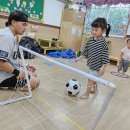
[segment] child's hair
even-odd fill
[[[10,26],[12,24],[12,20],[24,22],[28,22],[28,17],[26,13],[25,15],[25,13],[21,11],[16,10],[10,14],[8,18],[8,20],[5,24],[6,26]]]
[[[103,29],[107,29],[107,22],[105,18],[97,17],[99,18],[97,18],[93,21],[91,25],[93,27],[97,27],[95,28],[99,27]]]
[[[127,44],[130,40],[130,39],[127,39]]]

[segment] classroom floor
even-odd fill
[[[33,91],[33,97],[27,100],[25,100],[0,107],[0,130],[91,130],[91,126],[93,122],[94,118],[96,114],[100,109],[108,91],[103,85],[99,85],[99,91],[97,95],[91,94],[89,99],[83,100],[79,99],[79,96],[84,92],[86,88],[86,84],[87,80],[83,77],[77,74],[73,73],[55,65],[48,62],[44,62],[40,60],[33,61],[28,61],[28,62],[36,65],[37,69],[38,76],[41,82],[40,86],[37,90]],[[98,124],[95,130],[130,130],[130,101],[129,99],[130,93],[129,89],[130,85],[130,78],[122,78],[114,76],[109,72],[116,71],[116,66],[108,65],[106,73],[103,77],[105,79],[116,84],[117,88],[115,93],[106,110]],[[82,89],[80,93],[77,97],[73,97],[69,96],[64,92],[64,88],[67,81],[73,78],[77,79],[81,83]],[[86,71],[86,61],[80,62],[76,64],[70,60],[62,59],[54,59],[61,62],[61,63],[69,65],[75,68],[82,69],[80,70]],[[0,97],[1,101],[2,101],[10,97],[12,93],[16,95],[14,91],[10,90],[0,90]],[[130,70],[128,70],[127,74],[130,75]]]

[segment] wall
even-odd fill
[[[64,3],[60,2],[56,0],[45,0],[44,7],[44,14],[43,12],[44,16],[44,24],[54,25],[55,26],[59,26],[60,28],[61,19],[62,15],[62,11],[64,8]]]
[[[44,38],[59,38],[60,22],[61,24],[62,11],[64,7],[64,3],[60,2],[56,0],[45,0],[44,7],[44,24],[39,24],[35,23],[33,24],[37,24],[38,29],[37,36],[41,36],[40,37],[42,36]],[[5,22],[7,21],[7,17],[0,16],[0,28],[4,28],[5,26]],[[27,32],[31,32],[31,28],[32,24],[29,24],[28,28],[27,26]],[[49,26],[52,25],[54,26]]]
[[[3,28],[5,28],[5,22],[7,22],[7,18],[5,16],[4,18],[0,16],[0,29]],[[31,28],[30,23],[27,27],[27,32],[31,30]]]
[[[41,37],[48,39],[57,38],[58,40],[59,36],[59,28],[55,28],[47,26],[38,26],[38,30],[37,34],[40,38]]]
[[[36,25],[38,28],[37,27],[38,31],[37,30],[36,35],[44,38],[59,38],[59,28],[57,27],[49,26],[41,24],[40,25]],[[5,22],[8,20],[5,18],[0,18],[0,28],[4,28],[5,26]],[[32,30],[31,26],[32,28],[32,24],[30,22],[29,25],[28,24],[26,32],[31,32]]]

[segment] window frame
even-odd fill
[[[83,33],[90,34],[91,34],[91,33],[90,29],[88,32],[86,28],[87,28],[87,23],[88,25],[89,18],[91,14],[92,8],[92,6],[95,6],[96,8],[96,5],[95,5],[90,6],[88,9],[87,7],[87,12],[85,18],[84,26],[84,30]],[[128,15],[128,17],[126,25],[126,29],[124,29],[124,34],[120,35],[122,34],[117,35],[119,34],[111,34],[108,36],[113,37],[118,37],[122,38],[126,37],[127,31],[128,31],[128,27],[130,23],[129,21],[130,17],[130,4],[128,8],[129,8]],[[106,14],[104,18],[106,18],[107,22],[109,18],[110,13],[109,15],[111,7],[112,6],[116,6],[114,5],[103,5],[101,6],[97,6],[97,8],[99,7],[106,6],[105,12]],[[121,6],[124,4],[119,4],[117,5]],[[124,6],[123,8],[125,8]],[[104,35],[105,37],[105,34]]]

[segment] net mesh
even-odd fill
[[[90,94],[90,97],[86,100],[82,100],[78,98],[85,92],[87,83],[87,79],[84,75],[77,73],[71,71],[62,66],[69,66],[86,72],[86,64],[84,61],[75,64],[72,60],[68,59],[55,59],[51,58],[52,60],[56,60],[60,65],[55,64],[49,61],[48,62],[48,57],[44,58],[44,56],[37,55],[37,54],[30,51],[28,52],[35,55],[35,59],[24,60],[23,66],[28,65],[34,65],[37,71],[37,76],[40,80],[40,87],[32,92],[32,98],[21,102],[17,102],[13,104],[9,105],[3,107],[2,111],[8,110],[8,116],[13,118],[12,122],[15,121],[17,122],[13,127],[10,125],[7,126],[11,129],[17,128],[17,127],[25,129],[29,129],[33,128],[38,130],[39,129],[62,130],[86,130],[86,129],[90,130],[94,130],[101,117],[105,111],[114,93],[115,89],[111,89],[110,87],[107,87],[103,84],[98,84],[98,94]],[[73,97],[68,95],[65,91],[65,86],[67,82],[72,78],[78,80],[82,87],[81,91],[78,95]],[[14,90],[4,90],[0,91],[3,101],[14,98],[26,97],[25,93],[19,91],[19,89]],[[19,112],[12,110],[11,106],[16,109],[20,108]],[[19,118],[19,114],[22,121],[15,120]],[[7,120],[7,122],[4,122],[4,125],[10,121],[11,120]],[[0,124],[0,128],[2,128],[3,124]],[[24,112],[24,115],[19,113]]]

